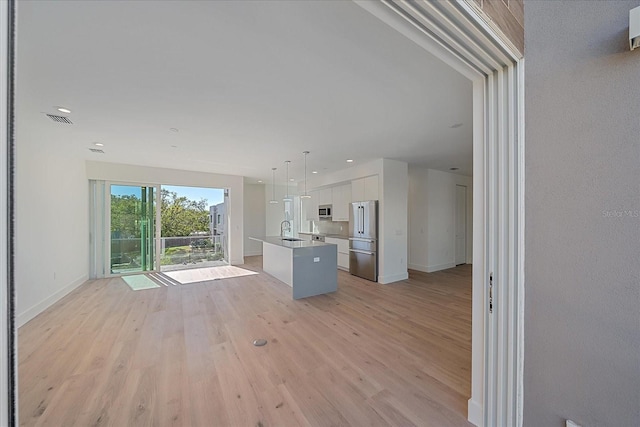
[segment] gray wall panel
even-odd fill
[[[524,426],[562,426],[567,417],[585,426],[640,426],[640,51],[629,52],[627,35],[629,10],[640,5],[640,1],[560,2],[525,1],[525,47],[526,219],[524,399]]]

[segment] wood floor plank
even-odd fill
[[[20,425],[135,426],[365,426],[467,426],[466,409],[470,391],[471,344],[471,266],[467,265],[434,273],[411,272],[408,280],[385,286],[338,271],[338,292],[300,300],[291,300],[291,288],[261,270],[261,257],[247,257],[244,268],[259,274],[223,278],[224,271],[191,273],[193,277],[216,277],[216,280],[184,284],[155,275],[154,280],[162,284],[159,288],[134,291],[118,278],[89,281],[19,329],[19,405]],[[269,344],[261,348],[251,345],[255,338],[266,338]]]

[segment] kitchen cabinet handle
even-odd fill
[[[374,243],[376,241],[372,239],[359,238],[355,237],[357,238],[349,238],[350,241],[361,241],[370,243]]]
[[[375,255],[375,252],[371,252],[365,251],[360,250],[350,249],[350,252],[359,253],[369,255]]]

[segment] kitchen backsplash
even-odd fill
[[[311,221],[312,225],[312,232],[315,233],[331,235],[343,235],[347,238],[349,231],[349,221]]]

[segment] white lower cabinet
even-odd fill
[[[337,260],[338,268],[348,271],[349,269],[349,243],[348,239],[344,238],[332,238],[328,237],[324,239],[326,243],[336,244],[338,246],[337,251]]]
[[[338,268],[348,271],[349,271],[349,254],[347,253],[338,253],[338,258],[337,260]]]

